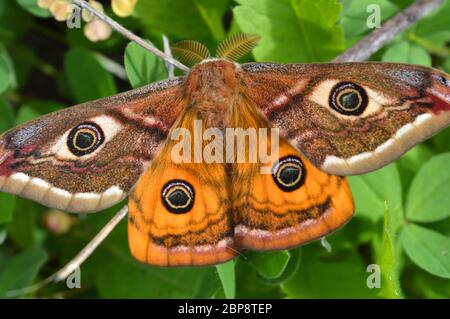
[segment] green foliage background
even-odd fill
[[[239,259],[217,267],[162,269],[140,264],[131,257],[127,245],[126,221],[121,224],[82,267],[82,289],[69,289],[63,284],[51,284],[27,297],[78,297],[209,298],[213,297],[240,298],[325,298],[340,297],[371,298],[450,298],[450,129],[446,129],[428,141],[416,147],[394,163],[371,174],[350,178],[357,209],[356,216],[344,227],[326,238],[332,249],[329,253],[318,241],[294,250],[265,253],[245,252]],[[78,103],[113,94],[167,77],[164,64],[150,54],[116,34],[106,41],[94,44],[87,40],[80,29],[69,29],[52,19],[47,11],[37,8],[34,0],[0,0],[0,131],[4,131],[18,124],[52,111]],[[404,0],[139,0],[132,17],[117,20],[162,48],[162,33],[167,35],[172,42],[183,39],[195,39],[204,43],[214,52],[216,45],[227,35],[240,31],[262,35],[260,45],[243,60],[307,63],[330,60],[370,31],[366,26],[367,4],[379,4],[383,22],[413,2]],[[32,202],[0,193],[0,296],[6,296],[7,291],[29,285],[50,275],[76,254],[117,211],[120,205],[97,214],[75,217],[77,221],[65,235],[56,235],[48,230],[42,220],[48,209]],[[414,25],[371,58],[376,60],[413,63],[436,67],[450,72],[450,1],[446,0],[441,8],[431,16]],[[366,284],[368,265],[376,263],[381,266],[381,288],[369,289]],[[125,72],[116,66],[125,65]]]

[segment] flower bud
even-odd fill
[[[49,8],[50,11],[54,17],[57,21],[64,21],[66,20],[72,15],[74,8],[73,4],[69,3],[69,1],[67,0],[57,0],[52,2]]]
[[[50,210],[43,214],[42,220],[44,227],[48,229],[51,232],[58,235],[67,233],[75,222],[74,218],[68,214],[58,210]]]
[[[102,21],[98,19],[94,19],[94,20],[86,24],[84,28],[84,33],[85,35],[90,41],[95,42],[103,40],[105,40],[110,37],[112,31],[111,27]]]
[[[54,2],[56,1],[54,0],[37,0],[37,3],[38,7],[45,9],[49,9],[50,5]]]
[[[137,0],[112,0],[112,9],[115,14],[121,17],[127,17],[131,15],[135,6],[137,2]]]

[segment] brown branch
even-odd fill
[[[85,1],[83,0],[72,0],[72,3],[82,9],[89,11],[93,15],[107,24],[116,31],[123,35],[125,37],[141,46],[145,49],[153,53],[158,57],[180,69],[185,72],[189,71],[189,68],[173,58],[169,56],[135,34],[104,14],[96,10]]]
[[[396,36],[420,19],[427,15],[432,11],[442,4],[443,0],[416,0],[412,5],[401,12],[394,17],[383,24],[380,28],[375,30],[366,36],[357,43],[335,58],[332,62],[354,62],[363,61],[369,58],[372,54],[376,52],[389,42]]]

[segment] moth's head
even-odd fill
[[[209,50],[206,46],[199,42],[194,40],[186,40],[178,42],[172,46],[172,50],[175,57],[181,62],[190,66],[200,63],[213,61],[217,59],[221,59],[235,62],[237,61],[252,50],[260,40],[260,36],[238,33],[223,40],[218,46],[216,50],[216,59],[211,59],[211,55]]]
[[[187,87],[188,93],[190,89],[194,90],[219,91],[223,87],[234,87],[236,84],[236,72],[239,67],[236,63],[223,59],[213,59],[206,59],[192,67],[188,76]]]

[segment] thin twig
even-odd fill
[[[165,54],[172,58],[173,58],[172,52],[169,41],[168,37],[165,35],[163,35],[163,40],[164,50]],[[165,62],[166,68],[168,73],[168,77],[170,78],[174,77],[174,67],[172,64]]]
[[[61,269],[56,273],[50,277],[52,282],[58,282],[66,278],[87,259],[104,240],[124,217],[128,214],[128,206],[124,206],[100,231],[76,256]]]
[[[412,5],[383,24],[380,28],[373,31],[353,46],[335,58],[332,62],[353,62],[364,61],[394,38],[394,37],[417,21],[425,16],[438,7],[444,0],[416,0]]]
[[[163,52],[136,35],[109,17],[102,13],[96,10],[83,0],[72,0],[72,3],[80,8],[88,11],[99,19],[106,23],[118,32],[128,39],[136,43],[165,61],[173,65],[181,70],[185,72],[189,71],[188,67],[176,60],[168,56]]]

